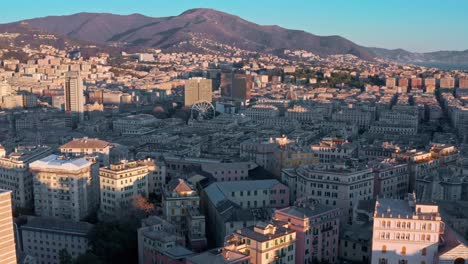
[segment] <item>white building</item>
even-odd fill
[[[371,264],[384,264],[397,263],[401,264],[418,263],[423,263],[428,264],[437,263],[439,240],[440,235],[444,233],[444,224],[439,214],[439,210],[437,204],[417,203],[414,194],[409,194],[408,200],[384,199],[378,199],[375,206],[374,216],[372,246],[372,253]]]
[[[97,163],[83,158],[68,158],[63,156],[51,155],[42,159],[36,161],[30,164],[30,169],[34,176],[34,202],[36,215],[46,217],[68,219],[78,221],[86,217],[97,209],[99,202],[99,191],[98,168]]]

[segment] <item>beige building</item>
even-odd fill
[[[16,251],[14,231],[13,225],[12,210],[11,191],[4,190],[0,189],[0,224],[1,222],[0,231],[0,264],[17,264]]]
[[[354,208],[360,200],[368,200],[372,199],[373,195],[374,176],[371,169],[362,163],[353,162],[349,160],[345,162],[339,161],[334,164],[315,164],[305,165],[294,168],[284,169],[282,172],[282,180],[290,187],[291,199],[293,201],[299,198],[306,197],[313,199],[322,204],[337,207],[341,209],[341,223],[345,224],[351,222]]]
[[[210,79],[196,78],[191,78],[185,82],[185,97],[184,101],[186,106],[190,106],[197,102],[202,101],[206,101],[211,103],[212,99],[212,82]]]
[[[13,208],[33,208],[33,177],[29,169],[29,164],[34,161],[44,157],[51,153],[51,148],[43,146],[27,148],[26,147],[16,148],[14,152],[7,154],[4,148],[0,146],[0,188],[6,189],[12,191],[12,196]]]
[[[99,176],[101,195],[101,200],[100,211],[107,216],[117,216],[122,209],[128,208],[135,195],[141,195],[145,197],[148,195],[148,167],[144,161],[123,161],[118,164],[112,164],[108,167],[103,167],[99,169]]]
[[[84,112],[85,98],[83,92],[83,83],[81,78],[79,72],[68,72],[65,79],[65,111],[70,114],[74,122],[78,122],[83,121],[84,117]]]
[[[243,253],[250,255],[251,261],[252,264],[282,263],[287,264],[291,264],[296,263],[295,258],[296,236],[296,231],[284,227],[278,224],[268,224],[263,222],[259,222],[254,226],[245,228],[235,231],[230,241],[236,241],[236,245],[243,245],[243,247],[238,247],[238,250]]]
[[[61,146],[60,147],[60,152],[64,154],[70,154],[74,156],[80,157],[87,156],[97,156],[101,165],[109,165],[109,159],[111,147],[112,147],[110,143],[96,138],[89,138],[85,137],[83,138],[75,138]]]
[[[440,215],[437,204],[421,203],[416,202],[415,194],[409,194],[407,200],[385,199],[378,199],[375,206],[374,216],[372,246],[372,254],[371,263],[376,264],[405,263],[403,264],[416,263],[424,263],[426,264],[437,263],[438,250],[440,235],[444,233],[444,224]]]
[[[67,219],[77,221],[81,220],[96,210],[99,203],[99,193],[98,166],[95,161],[84,158],[71,158],[63,156],[51,155],[42,159],[36,161],[30,164],[30,169],[34,176],[34,196],[35,212],[37,216]]]

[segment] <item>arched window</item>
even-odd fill
[[[426,235],[426,241],[430,241],[431,237],[430,235]]]
[[[382,227],[385,227],[386,226],[386,222],[384,221],[382,221],[381,224]]]
[[[407,228],[410,229],[411,227],[411,222],[408,222],[407,224]]]
[[[457,258],[456,260],[455,258],[454,264],[465,264],[466,263],[464,258]]]
[[[387,249],[386,245],[383,245],[382,248],[382,253],[386,253]]]
[[[431,230],[431,226],[432,227],[430,223],[429,223],[427,228],[429,229],[427,230]]]
[[[400,239],[400,234],[398,233],[396,233],[396,239]]]
[[[406,228],[406,223],[404,221],[402,224],[402,228]]]
[[[404,255],[406,254],[406,247],[403,246],[401,250],[401,254]]]
[[[422,256],[426,256],[427,252],[427,249],[425,248],[423,248],[421,252]]]
[[[389,227],[391,227],[391,222],[389,221],[387,221],[387,227],[391,228]]]
[[[423,233],[421,236],[421,241],[424,241],[425,239],[425,235]]]
[[[400,222],[397,222],[396,226],[398,227],[396,228],[400,228],[401,224]]]

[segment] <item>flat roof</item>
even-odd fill
[[[30,169],[46,169],[69,170],[79,170],[91,166],[92,162],[88,161],[85,157],[73,158],[63,158],[60,156],[53,154],[42,159],[35,161],[30,164]]]

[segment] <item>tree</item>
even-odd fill
[[[73,262],[72,257],[68,251],[64,248],[59,251],[59,263],[62,264],[72,264]]]
[[[90,252],[87,252],[83,254],[79,256],[78,256],[74,263],[75,264],[102,264],[102,262],[97,256]]]

